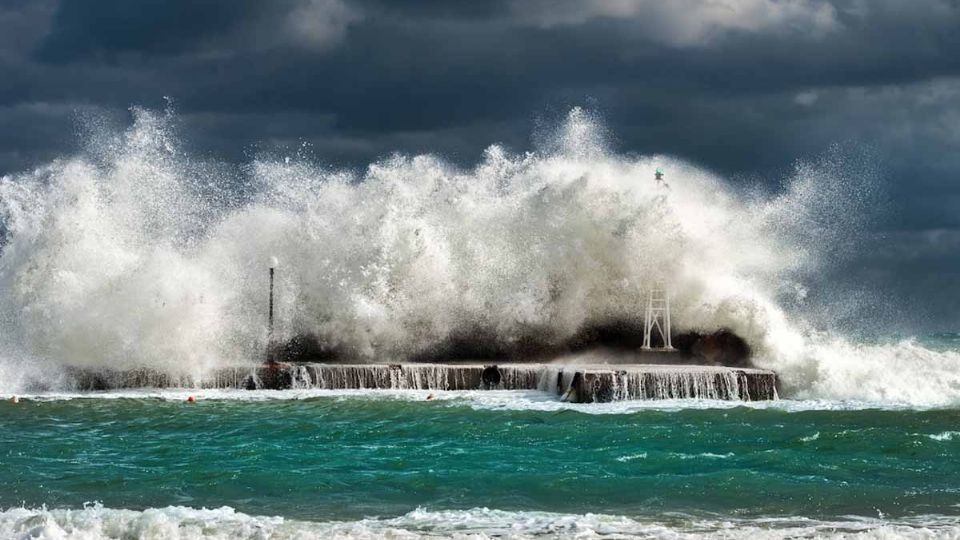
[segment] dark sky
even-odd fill
[[[889,200],[845,276],[904,303],[905,327],[960,329],[960,0],[420,0],[416,1],[332,0],[0,0],[0,175],[27,168],[77,149],[77,117],[89,113],[123,118],[131,105],[162,109],[165,95],[174,99],[183,134],[197,155],[237,163],[260,151],[310,143],[317,158],[335,164],[358,166],[394,151],[438,153],[457,163],[472,164],[487,145],[499,141],[516,150],[528,149],[538,124],[564,113],[573,105],[587,105],[603,116],[619,152],[676,154],[736,179],[768,178],[773,184],[799,159],[815,159],[836,143],[862,149],[877,161]]]

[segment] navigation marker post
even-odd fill
[[[662,350],[672,351],[671,328],[670,303],[668,294],[664,287],[662,282],[656,282],[648,292],[647,303],[644,320],[644,333],[642,349],[651,350],[651,337],[653,328],[656,327],[663,341]]]
[[[271,256],[269,263],[269,297],[268,320],[267,353],[267,362],[274,362],[273,355],[274,327],[274,292],[275,270],[279,263],[277,257]]]
[[[676,350],[672,347],[672,338],[670,304],[669,294],[662,279],[654,279],[652,285],[648,291],[646,307],[644,315],[644,330],[642,350],[651,350],[651,340],[652,330],[656,327],[663,342],[661,350],[670,351]],[[663,179],[663,171],[658,167],[655,172],[655,179],[657,183],[657,188],[663,190],[669,190],[669,186]]]

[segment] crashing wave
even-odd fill
[[[800,518],[725,519],[721,520],[692,519],[664,522],[601,514],[564,514],[544,512],[503,511],[483,508],[437,511],[418,509],[396,518],[370,518],[353,521],[312,522],[275,517],[248,515],[228,507],[213,509],[195,509],[184,507],[153,508],[140,511],[105,508],[97,504],[78,509],[37,509],[15,508],[0,513],[0,536],[15,538],[80,538],[92,540],[112,538],[177,538],[184,539],[223,538],[252,539],[268,538],[279,539],[293,538],[354,539],[392,538],[404,539],[457,538],[469,539],[596,538],[600,537],[666,539],[724,538],[728,539],[837,538],[879,539],[884,538],[950,538],[960,534],[960,526],[955,517],[928,516],[894,521],[853,517],[845,521],[822,521]]]
[[[679,332],[730,330],[751,345],[756,366],[778,371],[788,396],[940,403],[960,402],[960,371],[956,352],[933,352],[911,344],[866,348],[840,336],[817,337],[792,306],[817,284],[809,280],[854,242],[871,185],[869,173],[836,159],[799,166],[779,194],[743,193],[708,171],[667,156],[634,157],[615,154],[607,149],[595,118],[576,108],[543,149],[518,155],[492,145],[475,167],[462,170],[432,155],[390,157],[359,171],[324,168],[303,159],[258,159],[236,173],[192,158],[180,148],[169,117],[138,109],[127,132],[94,136],[85,151],[28,172],[0,178],[0,211],[5,239],[0,261],[0,388],[16,388],[31,370],[47,374],[65,366],[122,369],[148,368],[195,378],[225,365],[260,362],[266,342],[266,261],[278,257],[276,338],[281,341],[314,335],[318,352],[356,361],[396,362],[453,348],[533,355],[576,341],[586,331],[616,323],[639,328],[645,292],[659,277],[667,278],[673,297],[673,322]],[[657,166],[666,169],[671,190],[666,197],[651,179]]]

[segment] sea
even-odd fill
[[[0,404],[0,532],[3,538],[840,538],[956,538],[960,532],[960,408],[891,407],[877,404],[787,400],[748,403],[684,400],[576,405],[537,392],[315,391],[200,391],[187,403],[187,391],[148,391],[26,396]]]

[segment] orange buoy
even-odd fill
[[[190,403],[194,403],[196,401],[194,396],[191,395],[190,397],[189,395],[186,401]]]

